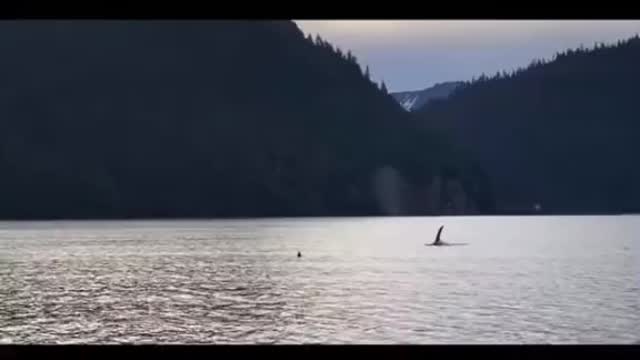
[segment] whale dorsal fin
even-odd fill
[[[440,243],[441,242],[441,238],[440,237],[444,226],[442,224],[439,229],[435,240],[433,244],[436,245]]]

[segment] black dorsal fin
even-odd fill
[[[441,242],[441,238],[440,237],[444,226],[442,224],[439,229],[435,240],[434,243],[435,244],[439,244]]]

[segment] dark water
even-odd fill
[[[103,222],[0,222],[0,343],[461,343],[632,343],[640,340],[640,216],[611,217],[535,217],[286,219],[274,220]],[[445,225],[442,237],[445,242],[468,244],[464,246],[427,247],[441,224]]]

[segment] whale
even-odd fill
[[[425,244],[427,246],[454,246],[467,245],[467,243],[449,243],[442,241],[441,236],[444,227],[442,224],[439,229],[436,236],[435,240],[433,243]]]

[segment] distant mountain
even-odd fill
[[[640,169],[637,165],[640,148],[640,108],[637,95],[640,83],[640,40],[637,36],[613,45],[599,45],[591,49],[575,49],[559,54],[551,61],[536,61],[528,67],[509,74],[503,73],[489,78],[484,76],[461,87],[447,99],[436,101],[414,114],[425,126],[449,134],[456,143],[464,145],[467,151],[475,154],[480,164],[489,174],[498,209],[502,212],[530,212],[537,207],[544,213],[611,213],[640,212]]]
[[[425,106],[431,101],[437,99],[443,99],[447,97],[459,86],[463,84],[463,82],[443,82],[422,90],[412,91],[396,92],[390,94],[408,111],[414,111]]]
[[[474,213],[491,207],[482,172],[447,140],[413,122],[393,98],[366,77],[355,57],[321,39],[306,37],[292,21],[4,21],[0,23],[0,42],[3,46],[0,69],[0,218],[183,217],[222,217]]]

